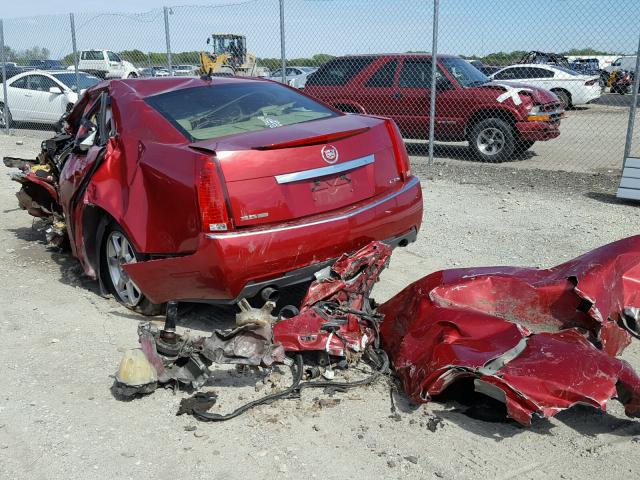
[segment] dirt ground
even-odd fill
[[[150,478],[165,479],[377,478],[456,479],[636,478],[640,469],[640,420],[627,419],[619,402],[611,401],[607,414],[579,406],[525,429],[512,422],[488,422],[468,417],[464,403],[453,401],[417,406],[408,404],[399,393],[394,396],[398,414],[392,415],[388,382],[331,396],[306,389],[299,400],[287,400],[258,408],[227,423],[207,424],[174,413],[185,393],[159,389],[151,396],[128,402],[116,401],[110,391],[122,349],[136,346],[136,328],[141,317],[98,295],[95,283],[82,277],[76,260],[44,246],[42,233],[25,212],[17,209],[14,194],[18,186],[0,175],[0,327],[5,336],[0,351],[2,386],[0,393],[0,479]],[[413,280],[439,268],[496,264],[550,266],[602,244],[639,232],[640,210],[637,204],[618,202],[614,197],[617,178],[602,175],[567,173],[459,163],[439,164],[428,170],[419,158],[413,168],[422,177],[425,199],[424,224],[416,243],[396,252],[373,296],[383,302]],[[270,382],[222,369],[211,388],[222,396],[214,411],[224,412],[270,389]],[[199,307],[184,316],[180,326],[204,331],[221,326],[232,317],[233,310]],[[39,138],[0,135],[0,155],[34,155],[39,145]],[[623,357],[640,370],[640,342],[633,343]]]

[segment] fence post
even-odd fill
[[[627,130],[624,152],[623,166],[631,150],[637,104],[640,80],[640,38],[639,41],[636,57],[636,62],[634,76],[635,76],[630,109]]]
[[[5,128],[8,135],[10,132],[9,111],[7,91],[6,72],[6,62],[4,41],[3,20],[4,19],[0,19],[0,61],[3,63],[1,68],[2,72],[3,98],[3,113],[5,124]]]
[[[429,135],[429,152],[428,165],[429,167],[433,164],[434,150],[435,124],[436,106],[436,94],[437,56],[438,21],[439,13],[439,0],[433,0],[433,12],[432,35],[432,71],[430,99]]]
[[[169,7],[164,7],[164,14],[165,34],[166,40],[167,62],[170,76],[175,76],[172,68],[172,61],[170,41],[169,20]]]
[[[284,0],[279,0],[280,14],[280,31],[281,53],[281,79],[283,84],[286,84],[286,64],[285,41],[285,32],[284,9]]]
[[[79,85],[79,72],[78,68],[79,60],[77,50],[76,33],[75,26],[74,13],[70,13],[70,25],[72,41],[72,48],[73,52],[74,66],[76,86],[76,91],[79,95],[80,90]]]

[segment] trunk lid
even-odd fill
[[[346,115],[327,119],[192,143],[192,148],[214,152],[226,188],[230,213],[236,227],[289,221],[346,207],[373,197],[396,187],[399,177],[390,136],[382,119],[355,115]]]

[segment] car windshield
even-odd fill
[[[468,62],[459,57],[444,57],[440,60],[449,73],[454,76],[458,83],[464,87],[469,87],[481,85],[489,82],[490,80],[486,75]]]
[[[250,82],[252,83],[214,85],[182,89],[146,98],[147,103],[169,120],[176,128],[193,141],[202,140],[290,125],[336,116],[336,113],[305,96],[275,83]]]
[[[73,91],[77,91],[76,84],[76,75],[72,72],[67,73],[58,73],[52,74],[55,78],[67,86]],[[83,73],[78,73],[78,81],[80,90],[84,90],[93,86],[99,83],[100,79],[97,77]]]

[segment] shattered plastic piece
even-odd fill
[[[605,410],[608,399],[616,397],[624,404],[627,416],[640,417],[640,378],[625,361],[615,358],[638,333],[637,310],[640,305],[640,235],[604,246],[566,263],[547,270],[506,267],[459,269],[436,272],[412,284],[378,309],[386,317],[381,329],[383,345],[389,355],[409,397],[416,402],[426,402],[461,378],[474,378],[476,390],[505,403],[509,416],[524,425],[529,425],[533,415],[549,417],[578,403]]]
[[[155,368],[147,359],[144,352],[140,349],[132,349],[125,351],[116,376],[116,382],[118,393],[124,396],[131,396],[140,393],[149,393],[156,389],[157,386],[158,376]]]

